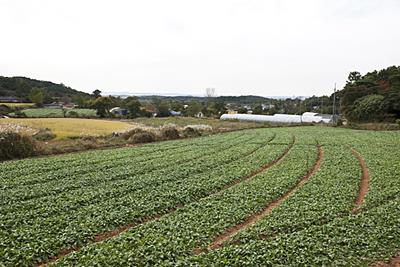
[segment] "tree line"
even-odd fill
[[[356,71],[349,74],[345,87],[337,94],[340,100],[341,110],[345,118],[350,121],[361,122],[377,122],[386,121],[391,122],[400,118],[400,66],[392,66],[381,70],[369,72],[363,75]]]

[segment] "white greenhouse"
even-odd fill
[[[222,120],[234,120],[247,121],[260,122],[283,123],[332,123],[332,117],[330,116],[322,115],[318,113],[306,112],[301,115],[280,114],[270,115],[264,115],[242,114],[224,114],[219,118]]]

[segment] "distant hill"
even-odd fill
[[[59,98],[67,96],[71,98],[80,97],[90,97],[90,94],[76,90],[62,84],[57,84],[52,82],[46,81],[37,80],[24,77],[8,77],[0,76],[0,97],[17,97],[23,101],[27,101],[31,90],[34,88],[40,88],[45,92],[48,97],[53,98]]]
[[[229,103],[252,104],[257,103],[264,102],[269,100],[272,98],[261,97],[263,96],[244,95],[246,96],[220,96],[213,98],[213,100],[222,101],[220,102]],[[188,96],[169,96],[151,95],[148,95],[144,96],[138,96],[138,98],[142,101],[146,102],[147,101],[151,101],[154,99],[159,99],[169,101],[176,101],[189,102],[193,100],[196,101],[203,102],[207,101],[208,97]]]

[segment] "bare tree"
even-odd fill
[[[216,97],[216,95],[215,88],[206,88],[206,96],[207,98],[211,98]]]

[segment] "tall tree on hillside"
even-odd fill
[[[361,78],[361,74],[359,72],[355,71],[351,72],[349,73],[351,74],[349,74],[347,83],[350,83],[351,84],[360,80]]]
[[[97,98],[101,97],[101,91],[97,89],[93,91],[92,94],[95,98]]]

